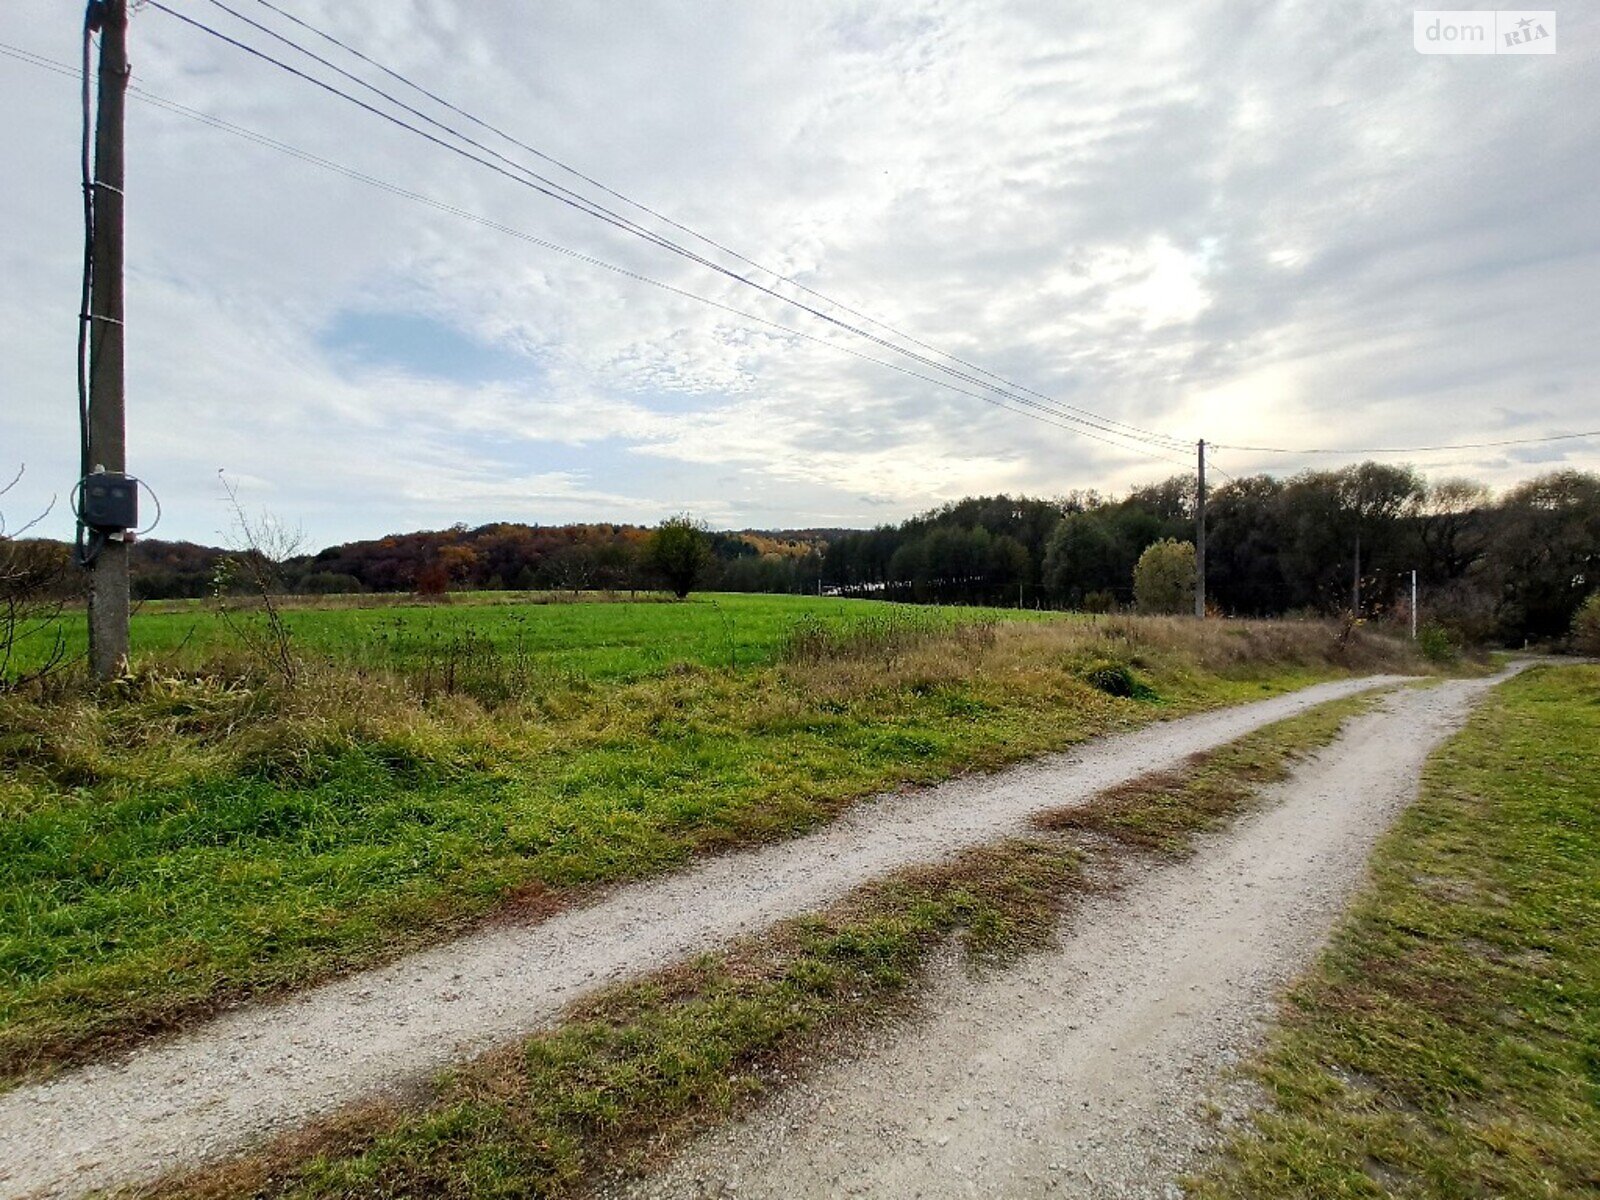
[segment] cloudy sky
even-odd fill
[[[1159,0],[1150,4],[648,0],[276,0],[279,4],[540,150],[809,288],[1040,394],[1185,441],[1333,448],[1498,440],[1599,428],[1600,86],[1593,7],[1561,9],[1555,56],[1420,56],[1412,46],[1412,6],[1371,0]],[[877,524],[968,493],[1121,489],[1177,471],[1185,453],[1102,443],[846,353],[919,365],[451,154],[146,6],[130,29],[136,86],[481,219],[426,206],[135,98],[129,116],[128,298],[130,467],[161,492],[164,536],[216,541],[227,524],[216,473],[315,543],[464,521],[649,520],[686,509],[718,526],[794,527]],[[0,56],[5,181],[0,203],[0,466],[28,468],[3,505],[13,522],[69,489],[77,467],[73,362],[80,245],[75,79]],[[1600,468],[1600,440],[1414,457],[1431,475],[1472,474],[1498,486],[1559,465]],[[0,41],[60,64],[77,61],[78,6],[66,0],[4,0]],[[487,144],[792,297],[862,323],[477,130]],[[563,254],[529,239],[553,243],[817,338],[812,341]],[[1218,451],[1221,469],[1290,471],[1349,460]],[[209,0],[165,0],[179,11],[292,58]],[[242,13],[311,41],[254,0],[227,0]],[[71,527],[60,506],[45,531]]]

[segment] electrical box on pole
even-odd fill
[[[87,529],[113,539],[119,535],[124,536],[138,525],[137,480],[127,474],[95,471],[83,480],[79,495],[78,515]]]

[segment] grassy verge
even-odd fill
[[[250,1194],[269,1197],[575,1195],[601,1174],[638,1169],[717,1120],[747,1108],[864,1026],[915,1004],[917,982],[934,953],[955,936],[973,966],[1008,962],[1052,939],[1061,913],[1092,879],[1113,879],[1115,862],[1149,851],[1173,857],[1190,851],[1199,832],[1217,827],[1252,803],[1263,783],[1285,777],[1295,758],[1331,740],[1346,719],[1368,702],[1363,698],[1326,705],[1195,759],[1189,770],[1158,775],[1041,822],[1037,834],[974,851],[944,866],[910,871],[865,887],[821,915],[792,921],[732,949],[608,992],[574,1010],[561,1026],[442,1077],[421,1111],[365,1110],[238,1161],[165,1182],[153,1192],[170,1200]],[[1117,836],[1120,831],[1158,829],[1160,837]]]
[[[183,1023],[233,1001],[294,987],[386,959],[505,911],[546,912],[589,888],[667,870],[700,853],[805,831],[872,791],[990,767],[1181,712],[1253,698],[1344,672],[1415,667],[1403,648],[1362,635],[1342,643],[1323,625],[1240,623],[1209,630],[1183,621],[1113,619],[961,624],[907,634],[903,626],[819,636],[813,625],[772,665],[735,670],[687,664],[621,683],[571,675],[533,685],[478,678],[482,691],[423,690],[405,669],[306,668],[293,687],[249,673],[148,668],[109,693],[0,697],[0,1079],[16,1080]],[[1135,695],[1115,696],[1087,681],[1129,678]],[[649,620],[679,609],[648,605]]]
[[[1281,1030],[1257,1069],[1271,1103],[1191,1192],[1208,1200],[1248,1197],[1579,1197],[1600,1192],[1600,667],[1537,668],[1502,686],[1428,768],[1422,797],[1382,844],[1375,859],[1374,880],[1323,959],[1290,995]]]

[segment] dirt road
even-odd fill
[[[221,1156],[324,1112],[427,1074],[547,1023],[575,997],[820,906],[872,877],[1003,836],[1038,811],[1079,803],[1108,786],[1160,769],[1328,700],[1396,682],[1387,676],[1320,685],[1290,695],[1175,721],[1098,741],[1009,771],[877,799],[808,837],[707,862],[682,874],[621,890],[593,905],[529,927],[501,927],[305,993],[282,1004],[240,1010],[117,1062],[90,1067],[0,1097],[0,1196],[71,1195]],[[1442,731],[1479,685],[1449,684],[1420,705]],[[1396,756],[1391,783],[1400,792],[1420,761],[1405,731],[1384,752]]]
[[[952,968],[933,989],[924,1020],[885,1037],[855,1061],[832,1065],[809,1084],[781,1094],[753,1117],[701,1139],[658,1176],[621,1192],[630,1200],[736,1196],[750,1200],[858,1195],[900,1198],[1166,1197],[1180,1195],[1175,1180],[1216,1135],[1217,1123],[1203,1114],[1207,1100],[1236,1108],[1238,1084],[1223,1089],[1229,1066],[1256,1044],[1280,986],[1311,961],[1359,880],[1372,844],[1414,795],[1426,754],[1461,723],[1486,682],[1458,682],[1394,694],[1272,794],[1270,806],[1211,839],[1183,865],[1143,870],[1120,893],[1095,899],[1077,913],[1056,951],[979,982]]]

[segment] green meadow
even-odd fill
[[[554,593],[486,593],[460,593],[445,602],[419,602],[406,597],[354,597],[316,601],[285,598],[282,616],[298,654],[368,669],[416,669],[474,652],[518,657],[548,673],[611,681],[635,679],[677,664],[750,667],[773,663],[799,620],[808,619],[836,629],[884,620],[887,613],[904,622],[938,626],[979,619],[1039,619],[1037,614],[1014,610],[895,605],[821,597],[740,594],[696,595],[681,604],[652,595],[634,599]],[[143,606],[132,622],[133,655],[194,668],[241,648],[240,626],[253,633],[263,624],[256,604],[240,599],[230,617],[214,601],[156,602]],[[58,623],[73,653],[80,653],[85,642],[83,613],[71,611]],[[54,636],[54,628],[33,636],[21,656],[23,666]]]

